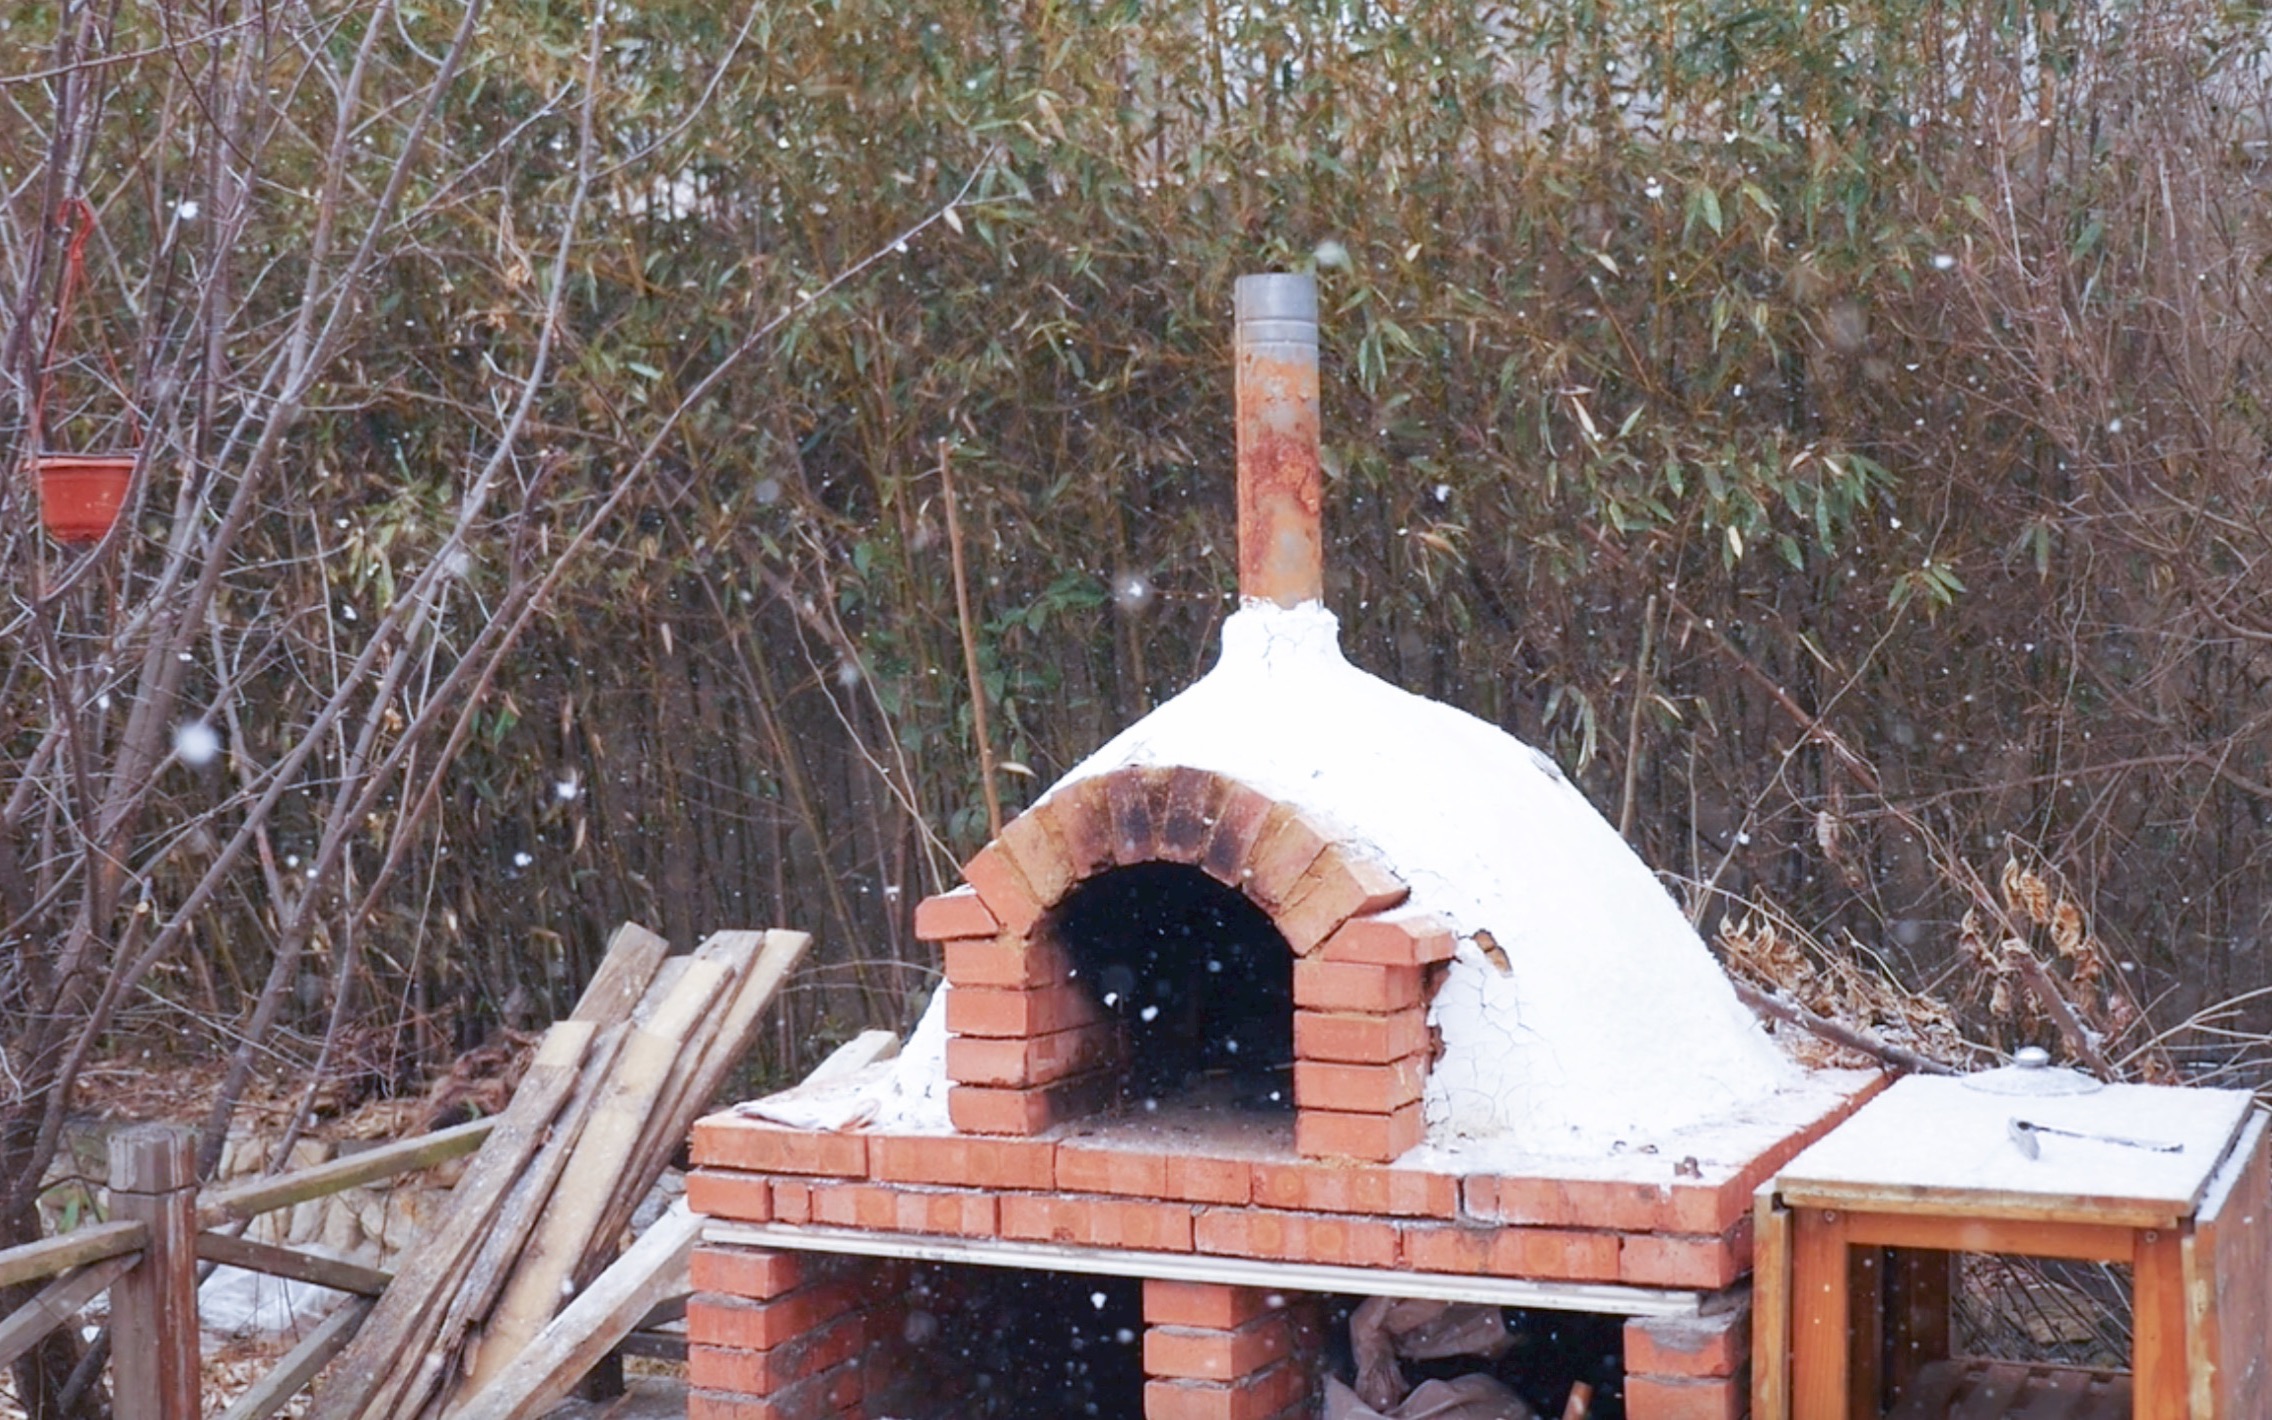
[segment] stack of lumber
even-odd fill
[[[802,932],[715,933],[690,955],[668,956],[664,940],[633,924],[620,929],[574,1013],[547,1030],[517,1091],[462,1177],[434,1231],[415,1246],[314,1398],[310,1420],[518,1420],[551,1405],[681,1280],[697,1222],[680,1206],[617,1259],[632,1216],[753,1039],[762,1011],[810,943]]]

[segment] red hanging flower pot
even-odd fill
[[[51,536],[66,544],[92,544],[106,537],[120,512],[136,461],[134,452],[98,454],[43,454],[34,458],[43,524]]]

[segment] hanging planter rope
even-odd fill
[[[130,439],[124,448],[101,452],[69,453],[46,450],[43,444],[58,352],[84,275],[84,251],[95,229],[95,212],[83,198],[73,198],[66,211],[75,225],[66,252],[65,269],[54,322],[44,354],[32,416],[32,470],[38,487],[43,527],[59,542],[84,545],[102,541],[116,522],[138,461],[142,432],[129,397],[124,414]],[[116,387],[123,390],[126,384],[108,347],[102,353]]]

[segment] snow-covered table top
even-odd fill
[[[2071,1093],[2025,1093],[1999,1089],[2011,1071],[1980,1076],[1903,1078],[1785,1166],[1772,1185],[1786,1205],[1993,1218],[2027,1218],[2140,1227],[2171,1226],[2189,1217],[2246,1118],[2253,1100],[2247,1092],[2113,1083]]]

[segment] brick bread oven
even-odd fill
[[[1640,1420],[1744,1413],[1751,1191],[1875,1087],[1869,1073],[1802,1071],[1764,1034],[1657,880],[1546,757],[1469,715],[1400,691],[1347,663],[1321,600],[1315,296],[1305,277],[1242,280],[1238,345],[1241,599],[1214,671],[1079,765],[964,866],[965,885],[919,904],[916,935],[941,947],[945,984],[899,1059],[705,1120],[695,1130],[692,1205],[715,1221],[698,1256],[690,1321],[695,1415],[748,1417],[959,1414],[953,1349],[925,1339],[937,1269],[971,1267],[1123,1278],[1141,1289],[1143,1388],[1100,1412],[1157,1419],[1314,1416],[1330,1346],[1318,1326],[1322,1298],[1415,1296],[1624,1317],[1622,1408]]]

